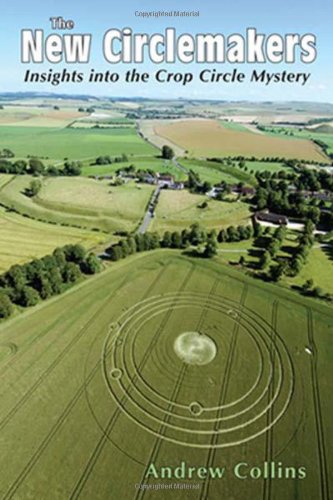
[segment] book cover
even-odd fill
[[[0,53],[0,499],[23,500],[329,500],[332,496],[332,439],[331,410],[333,310],[333,197],[332,4],[326,1],[312,2],[215,1],[69,2],[13,0],[3,5]]]

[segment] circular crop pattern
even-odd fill
[[[206,335],[195,332],[184,332],[177,337],[174,343],[174,350],[178,357],[187,364],[200,365],[204,365],[210,362],[215,358],[217,350],[216,345],[212,339]]]
[[[241,444],[260,436],[273,426],[285,413],[293,393],[293,369],[288,352],[282,339],[272,325],[254,311],[220,295],[191,292],[178,292],[151,297],[136,304],[111,325],[103,349],[102,358],[103,374],[109,396],[116,404],[118,414],[124,416],[137,426],[154,435],[169,442],[196,448],[222,448]]]
[[[8,343],[0,344],[0,357],[5,356],[10,356],[16,354],[16,353],[18,349],[17,345],[11,342]]]

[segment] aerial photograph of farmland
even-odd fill
[[[149,499],[158,494],[163,498],[329,499],[332,465],[331,386],[327,376],[332,364],[333,296],[333,105],[307,102],[266,103],[183,100],[123,99],[30,93],[0,95],[0,351],[1,391],[0,426],[1,450],[1,499]]]
[[[12,0],[3,4],[0,35],[0,500],[333,500],[333,394],[333,127],[332,2],[241,0],[234,2],[183,0],[122,2],[69,0]]]

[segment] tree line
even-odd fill
[[[217,242],[228,241],[239,241],[253,237],[253,230],[251,226],[240,226],[236,227],[232,226],[221,230],[218,234],[215,229],[208,231],[202,228],[198,223],[191,225],[189,229],[184,229],[181,231],[166,231],[162,237],[156,232],[147,232],[143,234],[137,234],[134,236],[128,236],[117,243],[109,247],[106,252],[111,260],[116,261],[138,252],[147,251],[162,248],[185,249],[190,246],[197,247],[202,246],[203,250],[195,254],[207,258],[212,258],[217,252]]]
[[[265,250],[262,254],[259,260],[259,266],[261,270],[269,269],[266,277],[275,282],[279,281],[283,275],[294,277],[298,275],[307,261],[310,250],[314,242],[313,232],[315,227],[311,220],[307,220],[304,226],[304,230],[298,237],[297,245],[293,250],[292,258],[286,259],[282,259],[275,265],[271,264],[273,259],[275,259],[282,245],[287,233],[286,227],[281,226],[275,230]]]
[[[93,274],[98,273],[101,269],[101,265],[99,259],[92,253],[88,253],[80,244],[71,244],[60,248],[56,248],[52,254],[43,257],[21,265],[14,265],[6,272],[0,275],[0,318],[8,318],[12,313],[15,305],[26,307],[34,306],[41,300],[45,300],[54,295],[60,294],[71,284],[76,282],[85,274]]]
[[[112,157],[109,155],[98,156],[93,163],[89,164],[93,166],[96,165],[106,165],[116,163],[128,162],[128,156],[124,153],[120,156]]]
[[[59,176],[77,176],[81,174],[82,163],[78,161],[65,161],[65,162],[62,168],[56,167],[52,165],[46,167],[43,162],[43,161],[38,158],[31,158],[27,161],[23,160],[10,161],[7,159],[0,158],[0,173],[3,173],[19,175],[23,175],[30,174],[28,175]]]
[[[273,156],[275,157],[268,156],[259,158],[254,156],[249,156],[235,155],[237,156],[219,157],[211,157],[206,159],[209,161],[230,165],[235,161],[240,162],[254,162],[252,161],[260,162],[277,163],[281,163],[292,168],[299,168],[302,164],[302,160],[283,157]],[[321,162],[314,160],[304,160],[303,163],[314,165],[325,165],[325,162]]]

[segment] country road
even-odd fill
[[[178,168],[187,174],[189,173],[189,170],[187,169],[179,163],[176,157],[173,157],[172,160],[173,164]]]
[[[154,216],[155,208],[155,202],[158,197],[159,194],[162,186],[158,186],[154,192],[152,197],[149,203],[149,205],[142,222],[137,231],[137,233],[141,234],[145,233],[148,229],[151,221]],[[189,173],[189,171],[177,161],[176,157],[172,157],[172,163],[178,168],[187,174]]]
[[[147,211],[146,212],[142,222],[137,231],[140,235],[146,232],[154,215],[155,207],[154,205],[156,200],[157,199],[161,189],[161,186],[157,186],[150,200]]]

